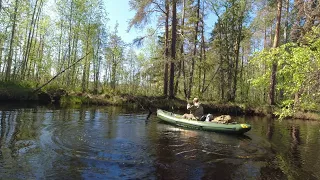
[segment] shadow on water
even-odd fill
[[[163,179],[171,178],[172,179],[179,178],[183,179],[192,177],[196,179],[198,178],[211,179],[226,179],[260,177],[256,174],[252,175],[250,171],[256,169],[257,173],[262,160],[268,155],[268,147],[263,147],[255,143],[249,135],[234,135],[219,133],[196,130],[192,130],[185,128],[176,126],[160,121],[158,124],[158,130],[161,134],[158,141],[162,147],[159,149],[165,149],[166,156],[162,157],[160,154],[158,160],[159,164],[158,169]],[[245,162],[251,162],[250,169],[252,170],[244,172],[243,170]]]
[[[160,121],[153,113],[147,120],[148,112],[116,107],[84,107],[76,109],[62,109],[57,107],[31,106],[26,107],[16,106],[0,106],[0,179],[320,179],[320,153],[318,149],[320,145],[319,133],[320,123],[300,121],[276,121],[271,119],[257,118],[238,118],[238,122],[247,122],[253,126],[252,130],[242,135],[233,135],[203,131],[178,127]]]

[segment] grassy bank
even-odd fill
[[[10,82],[0,82],[0,100],[3,101],[37,101],[37,95],[33,94],[33,88],[32,88],[27,84],[21,84]]]
[[[105,94],[105,95],[75,94],[73,95],[65,96],[61,102],[63,106],[64,105],[82,104],[91,105],[104,105],[125,106],[129,106],[137,108],[140,108],[154,112],[156,112],[157,108],[163,109],[171,111],[183,111],[187,112],[186,107],[187,101],[176,98],[174,99],[169,99],[165,97],[161,96],[155,96],[151,97],[143,96],[134,96],[125,94],[123,95],[116,95],[110,96]],[[219,103],[205,102],[204,100],[203,105],[205,113],[223,114],[227,114],[235,116],[245,115],[254,116],[264,116],[277,117],[277,114],[274,112],[279,112],[281,108],[274,106],[267,106],[269,105],[261,106],[256,106],[244,104],[224,103]],[[303,119],[308,120],[320,120],[320,114],[315,112],[307,112],[297,111],[287,118]]]
[[[157,108],[173,111],[178,111],[187,112],[186,107],[187,101],[176,98],[172,100],[162,96],[135,96],[127,94],[104,94],[94,95],[87,93],[68,93],[61,89],[55,89],[49,88],[44,91],[39,92],[35,94],[33,92],[34,89],[27,85],[2,82],[0,84],[0,98],[1,102],[12,101],[41,102],[48,103],[55,103],[64,106],[98,105],[128,106],[143,109],[150,111],[155,112]],[[210,102],[202,101],[205,113],[222,114],[227,114],[235,116],[243,115],[266,116],[277,116],[281,108],[274,106],[269,106],[241,104],[227,103]],[[289,116],[289,118],[312,120],[320,120],[320,116],[318,112],[302,111],[296,111]]]

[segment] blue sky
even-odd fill
[[[133,39],[139,36],[143,36],[143,32],[140,32],[134,28],[131,29],[129,33],[127,32],[128,24],[129,20],[134,16],[135,12],[136,11],[130,11],[129,2],[129,0],[105,0],[106,9],[109,14],[108,15],[109,20],[108,25],[109,27],[112,32],[117,21],[119,24],[118,31],[118,35],[121,36],[122,40],[127,43],[131,43]]]
[[[130,11],[129,2],[129,0],[105,0],[106,9],[109,14],[108,15],[109,20],[108,25],[109,27],[112,32],[117,21],[119,24],[118,30],[118,34],[122,39],[123,41],[127,43],[131,43],[133,39],[137,37],[145,35],[143,34],[145,33],[140,31],[142,30],[138,30],[134,28],[131,29],[129,33],[127,32],[128,24],[129,20],[134,17],[135,11]],[[215,20],[216,22],[216,17],[209,15],[205,21],[206,26],[205,29],[206,35],[208,39],[209,35],[209,34],[212,30]],[[157,20],[152,21],[156,23]]]

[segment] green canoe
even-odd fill
[[[170,112],[159,109],[157,111],[157,116],[164,121],[180,126],[184,126],[185,127],[198,129],[202,130],[218,132],[225,133],[238,134],[242,134],[249,131],[251,129],[251,125],[247,124],[221,124],[217,123],[200,121],[190,120],[182,118],[182,115],[175,114]]]

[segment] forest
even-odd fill
[[[108,19],[113,19],[108,14],[108,8],[103,0],[0,0],[0,94],[11,93],[5,90],[10,86],[38,88],[46,84],[41,90],[60,89],[75,93],[104,94],[129,94],[135,96],[162,96],[171,99],[177,98],[186,99],[197,97],[205,101],[221,103],[235,103],[256,106],[280,106],[279,117],[288,116],[297,111],[307,111],[318,112],[320,101],[320,3],[316,0],[164,0],[127,0],[134,14],[128,22],[119,22],[119,24],[126,23],[129,31],[133,29],[147,29],[145,34],[136,38],[132,43],[125,43],[118,31],[118,24],[109,29]],[[213,28],[209,29],[207,25],[209,15],[216,18]],[[150,25],[156,19],[155,27]]]

